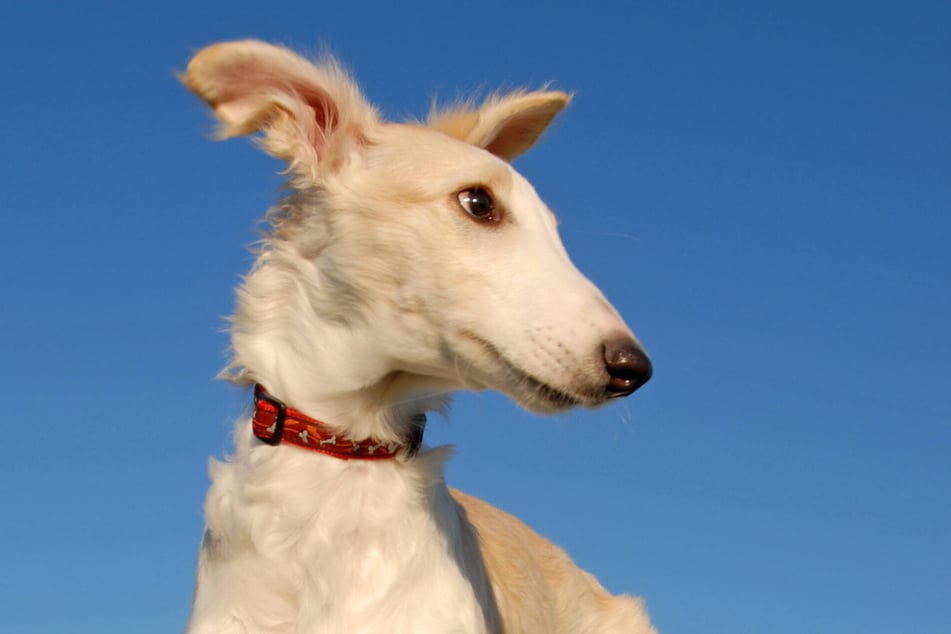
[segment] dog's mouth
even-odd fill
[[[495,345],[469,330],[462,330],[458,333],[466,340],[476,343],[481,349],[501,371],[503,381],[491,381],[489,387],[503,392],[527,408],[544,413],[549,413],[568,409],[576,406],[595,405],[602,400],[575,394],[553,386],[520,367],[507,358]]]

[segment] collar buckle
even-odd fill
[[[275,408],[274,420],[273,424],[262,430],[256,425],[254,431],[255,436],[265,443],[275,447],[282,442],[284,427],[287,416],[287,406],[281,401],[272,396],[259,385],[255,389],[255,398]],[[269,431],[269,435],[264,433]]]

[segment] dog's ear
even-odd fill
[[[532,92],[517,92],[506,95],[490,97],[478,108],[457,108],[441,113],[432,113],[428,125],[451,136],[483,148],[507,161],[511,161],[529,149],[538,139],[556,115],[569,103],[571,96],[561,91],[536,91]]]
[[[216,44],[203,49],[195,55],[180,78],[183,83],[211,106],[222,123],[218,137],[223,138],[262,132],[260,143],[267,152],[290,163],[292,172],[317,178],[319,173],[332,169],[354,143],[360,141],[364,132],[379,121],[376,111],[369,105],[353,82],[333,60],[316,65],[286,49],[254,40],[246,40]]]

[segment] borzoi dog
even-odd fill
[[[570,97],[558,91],[514,92],[430,115],[428,123],[387,124],[334,61],[313,63],[285,49],[255,41],[237,41],[204,48],[191,60],[181,80],[215,110],[222,138],[255,133],[263,150],[287,162],[288,193],[267,216],[270,225],[252,270],[240,286],[231,330],[233,358],[226,375],[255,390],[255,411],[237,423],[235,456],[223,464],[213,460],[195,594],[187,633],[508,633],[654,632],[639,599],[611,595],[559,549],[507,514],[446,486],[443,467],[450,450],[421,446],[426,411],[445,409],[453,389],[496,389],[530,410],[544,413],[600,404],[631,393],[650,378],[651,364],[635,337],[597,288],[572,265],[558,236],[554,216],[509,161],[529,149]]]

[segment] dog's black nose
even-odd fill
[[[650,359],[641,347],[635,341],[628,339],[605,343],[604,350],[604,358],[606,368],[610,377],[605,390],[610,398],[620,398],[630,394],[643,385],[652,377],[652,365]]]

